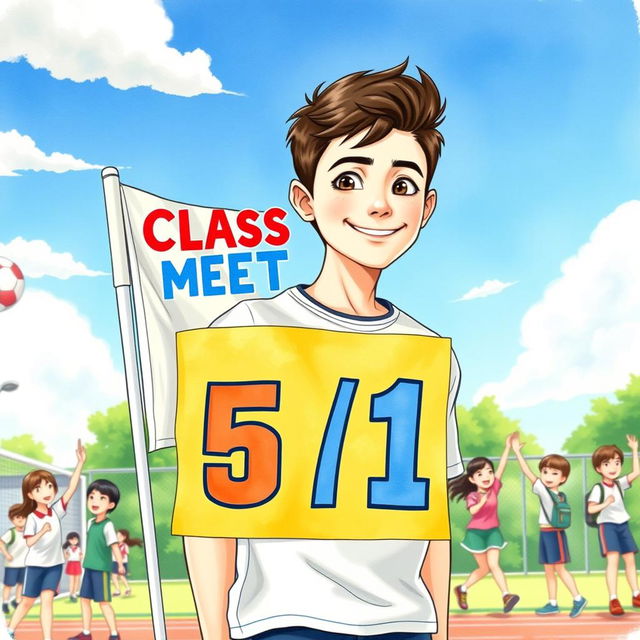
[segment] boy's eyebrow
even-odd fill
[[[357,156],[347,156],[336,161],[329,169],[330,170],[341,164],[346,163],[352,163],[369,165],[373,165],[373,159],[369,157]]]
[[[409,168],[414,170],[422,177],[424,177],[422,172],[418,165],[415,162],[403,160],[395,160],[391,163],[393,167],[400,167]]]

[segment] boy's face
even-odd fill
[[[52,503],[56,495],[56,491],[52,483],[42,479],[39,485],[35,487],[32,491],[27,494],[28,497],[34,500],[38,503],[42,503],[48,506]]]
[[[366,135],[366,129],[349,140],[333,139],[320,158],[315,175],[312,196],[299,181],[292,181],[290,197],[292,203],[303,219],[316,222],[324,241],[336,251],[354,262],[371,268],[382,269],[402,255],[416,240],[420,230],[427,222],[436,205],[436,191],[426,192],[427,164],[425,154],[410,132],[393,130],[382,140],[366,146],[355,148],[356,144]]]
[[[607,479],[612,480],[616,479],[620,475],[622,468],[622,462],[618,456],[614,457],[602,463],[596,470],[603,478]]]
[[[544,485],[551,489],[556,489],[560,487],[566,481],[566,477],[557,469],[549,467],[542,467],[540,478]]]
[[[103,494],[96,490],[93,490],[89,495],[87,499],[87,509],[97,516],[102,515],[107,513],[115,507],[115,503],[110,500],[109,496]]]
[[[15,517],[11,519],[13,526],[20,530],[22,530],[25,526],[26,522],[26,518],[21,516],[15,516]]]

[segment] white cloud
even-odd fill
[[[22,299],[13,307],[0,314],[0,383],[6,380],[17,380],[20,388],[12,393],[0,393],[0,421],[3,439],[23,433],[32,433],[37,440],[44,441],[56,464],[65,466],[74,463],[74,443],[78,437],[88,439],[87,419],[93,413],[125,400],[124,377],[115,367],[106,342],[95,336],[87,319],[83,317],[73,305],[46,292],[27,289]]]
[[[639,31],[640,31],[640,0],[633,0],[634,7],[636,12],[637,19]]]
[[[75,260],[72,254],[68,252],[54,252],[48,243],[42,240],[35,240],[29,241],[19,236],[5,244],[0,242],[0,256],[8,258],[17,264],[26,277],[35,278],[50,276],[62,279],[67,279],[73,276],[104,276],[109,274],[104,272],[91,270],[83,263]]]
[[[487,280],[481,285],[471,289],[458,299],[455,302],[487,297],[498,294],[505,290],[507,288],[517,283],[515,282],[503,282],[499,280],[491,279],[493,280]]]
[[[101,169],[102,165],[93,165],[66,153],[54,152],[48,155],[37,147],[35,141],[27,135],[23,135],[14,129],[6,132],[0,132],[0,176],[9,176],[13,177],[21,175],[15,172],[22,170],[47,171],[59,173],[82,170],[95,169]]]
[[[585,394],[604,394],[626,386],[630,373],[640,373],[640,287],[637,282],[640,271],[640,252],[637,247],[640,236],[640,201],[629,201],[600,221],[586,244],[561,265],[561,277],[547,285],[542,298],[527,311],[521,323],[521,342],[524,349],[505,379],[482,386],[475,395],[474,401],[488,395],[494,395],[501,406],[505,408],[533,406],[548,400],[564,401]]]
[[[0,61],[16,62],[24,57],[33,68],[48,70],[54,78],[83,82],[104,78],[115,88],[126,89],[145,85],[161,92],[182,96],[190,96],[223,92],[221,83],[210,71],[211,56],[200,48],[184,53],[168,45],[173,36],[173,25],[160,0],[24,0],[4,0],[0,5]]]

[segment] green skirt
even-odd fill
[[[506,546],[507,542],[505,541],[499,528],[493,528],[484,530],[480,529],[467,529],[464,539],[460,544],[463,548],[472,553],[483,553],[493,548],[502,549]]]

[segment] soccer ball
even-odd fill
[[[22,272],[18,266],[10,260],[0,256],[0,312],[5,310],[14,305],[20,298],[24,290],[24,277]]]

